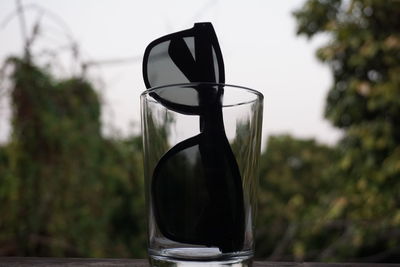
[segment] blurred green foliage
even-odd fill
[[[0,255],[40,256],[84,256],[99,257],[103,256],[144,257],[145,237],[145,218],[142,174],[141,137],[135,137],[124,140],[105,139],[101,134],[99,97],[90,83],[81,78],[74,78],[63,80],[56,80],[48,73],[26,60],[11,58],[7,64],[12,64],[14,70],[11,78],[13,85],[11,96],[12,104],[12,121],[13,133],[9,143],[0,148],[0,200]]]
[[[286,229],[278,235],[282,243],[288,234],[291,241],[279,255],[289,255],[300,260],[335,260],[400,261],[400,92],[400,1],[362,0],[307,0],[301,9],[294,12],[298,24],[297,33],[312,38],[317,34],[323,33],[328,40],[327,44],[317,51],[318,58],[330,67],[333,75],[333,84],[328,94],[325,115],[335,126],[341,128],[344,134],[337,146],[329,151],[322,152],[325,148],[319,147],[320,154],[314,150],[311,163],[306,172],[297,171],[290,163],[293,155],[282,156],[282,161],[273,161],[279,154],[269,150],[277,146],[279,139],[271,139],[265,155],[274,154],[269,157],[264,158],[266,166],[270,165],[270,169],[262,167],[267,173],[261,176],[263,188],[271,194],[270,188],[275,188],[276,179],[285,184],[283,191],[273,198],[274,202],[281,197],[282,208],[294,219],[286,219],[283,211],[277,216],[272,214],[266,218],[276,220],[282,217],[291,222],[278,223]],[[299,162],[306,162],[305,151],[312,149],[313,145],[300,148],[303,141],[286,140],[279,151],[301,155]],[[293,143],[297,143],[297,152],[290,150]],[[307,194],[302,190],[304,186],[311,189]],[[291,198],[282,199],[288,192]],[[298,207],[291,209],[290,203]],[[319,166],[316,170],[310,166]],[[318,178],[314,181],[310,176]],[[269,195],[263,193],[262,198]],[[271,204],[266,199],[266,205]]]
[[[362,0],[308,0],[295,14],[299,34],[311,38],[322,32],[329,42],[317,51],[318,58],[332,69],[333,83],[328,95],[325,115],[335,126],[343,130],[343,137],[335,147],[323,145],[311,139],[297,139],[288,135],[270,137],[260,159],[260,177],[256,254],[258,258],[273,260],[342,261],[400,262],[400,18],[400,1]],[[55,79],[50,72],[40,68],[27,59],[10,58],[7,63],[13,66],[11,98],[12,104],[12,135],[9,142],[0,146],[0,255],[100,257],[144,257],[146,247],[144,194],[141,137],[117,138],[106,138],[101,133],[99,97],[91,83],[83,78]]]
[[[336,182],[329,175],[332,164],[339,157],[336,150],[327,146],[318,144],[313,140],[300,140],[287,135],[281,136],[273,136],[269,138],[266,151],[262,154],[260,162],[260,182],[257,230],[257,243],[256,252],[258,257],[268,256],[268,260],[302,260],[306,258],[316,257],[320,249],[325,246],[337,235],[337,231],[330,226],[336,218],[339,207],[336,203],[342,203],[341,199],[331,187]]]

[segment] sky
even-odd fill
[[[292,11],[302,6],[303,0],[278,1],[256,0],[247,1],[237,0],[200,0],[196,1],[174,0],[123,1],[119,0],[21,0],[22,5],[26,7],[25,12],[27,28],[30,32],[35,21],[40,17],[40,29],[34,49],[38,54],[46,49],[57,49],[70,45],[73,39],[79,46],[79,60],[72,57],[71,49],[64,49],[53,62],[56,75],[64,77],[79,72],[79,62],[97,62],[88,69],[88,75],[96,84],[103,101],[102,120],[105,134],[118,134],[122,136],[140,132],[140,107],[139,96],[145,89],[142,76],[141,61],[146,46],[154,39],[173,32],[191,28],[195,22],[212,22],[216,31],[224,58],[226,83],[249,87],[259,91],[264,95],[263,144],[269,135],[288,133],[300,138],[314,138],[323,143],[333,144],[340,138],[340,132],[332,127],[323,117],[326,95],[333,80],[328,67],[318,62],[315,56],[316,49],[328,41],[326,35],[312,40],[296,36],[296,23]],[[8,55],[21,55],[23,40],[18,17],[14,15],[17,1],[3,0],[0,4],[0,62],[4,62]],[[0,100],[0,142],[5,142],[10,133],[8,99],[3,96]],[[0,95],[4,92],[7,84],[2,83],[0,89]]]

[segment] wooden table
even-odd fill
[[[48,266],[65,266],[72,267],[95,266],[99,266],[106,267],[104,266],[117,267],[149,267],[147,260],[139,259],[93,259],[71,258],[48,258],[16,257],[0,257],[0,267],[39,266],[43,267]],[[267,262],[255,261],[253,265],[255,267],[270,267],[274,266],[279,267],[382,267],[386,266],[395,267],[400,267],[400,264],[382,264],[360,263],[307,263],[309,262],[301,263],[279,262]]]

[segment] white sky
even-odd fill
[[[87,60],[101,60],[139,57],[137,61],[115,65],[105,65],[91,69],[91,77],[101,78],[104,84],[101,91],[104,104],[103,113],[103,121],[106,126],[106,132],[115,131],[125,134],[133,131],[138,132],[140,124],[139,95],[145,88],[142,78],[141,60],[145,47],[153,40],[166,34],[192,27],[194,22],[207,21],[212,22],[216,31],[224,57],[226,77],[226,83],[250,87],[263,93],[265,98],[263,128],[263,139],[272,134],[290,133],[298,137],[313,137],[324,143],[334,143],[340,134],[322,117],[326,94],[332,81],[331,75],[327,67],[318,63],[315,57],[315,49],[325,42],[320,38],[311,42],[295,35],[295,21],[290,12],[302,5],[303,0],[278,1],[266,0],[243,1],[239,0],[167,0],[127,1],[117,0],[21,0],[24,5],[37,4],[62,18],[70,32],[83,50],[82,55]],[[22,50],[22,40],[18,20],[15,16],[5,27],[0,27],[0,58],[2,63],[9,54],[20,54]],[[50,48],[66,44],[65,31],[52,17],[44,16],[42,20],[43,34],[39,39],[43,46]],[[8,109],[3,97],[0,103],[0,142],[6,140],[9,133],[7,119]],[[0,24],[16,7],[16,2],[11,0],[0,0]],[[28,29],[32,20],[38,13],[32,8],[27,10]],[[66,74],[73,72],[71,64],[65,64],[64,70],[58,69],[59,73]],[[68,56],[63,56],[61,61],[65,63]]]

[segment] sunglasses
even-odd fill
[[[196,23],[193,28],[164,36],[150,43],[145,52],[143,62],[143,76],[147,88],[152,88],[149,95],[166,108],[175,112],[186,115],[199,116],[199,134],[176,144],[160,158],[152,174],[151,191],[152,208],[159,231],[171,241],[218,248],[224,253],[242,250],[244,240],[245,222],[242,181],[238,165],[226,135],[223,122],[222,101],[224,90],[224,67],[222,55],[215,32],[211,23]]]

